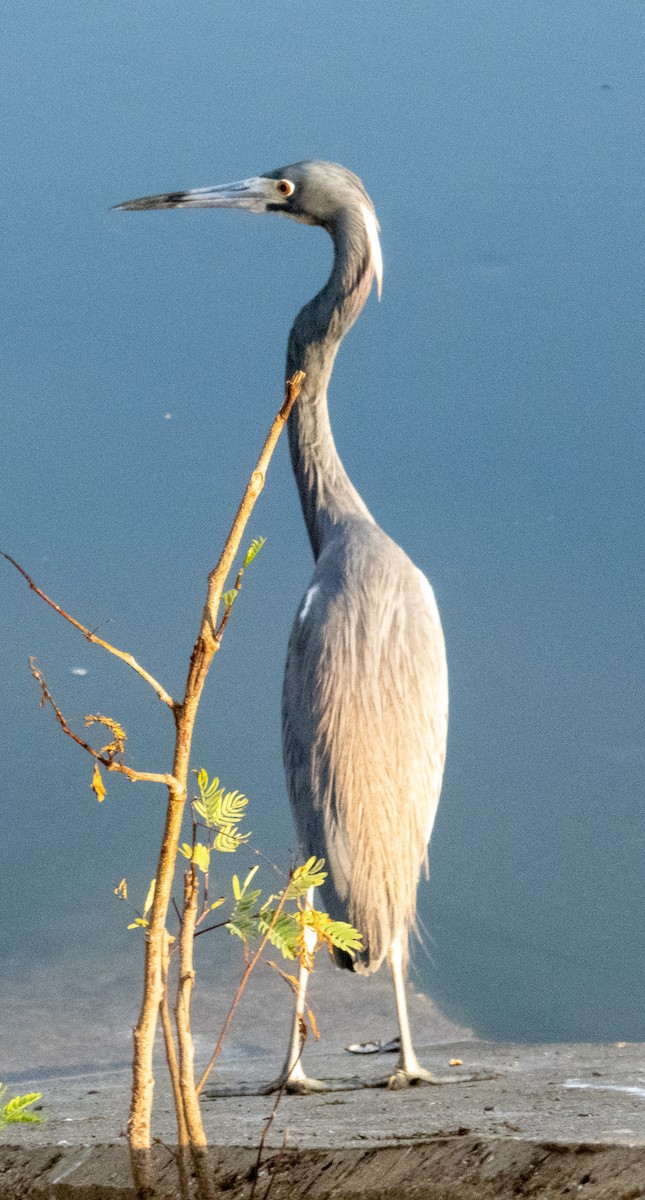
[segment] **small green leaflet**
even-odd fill
[[[244,558],[242,569],[244,571],[253,562],[265,543],[266,539],[262,537],[253,540]]]
[[[221,600],[227,611],[231,609],[239,593],[238,589],[234,588],[222,593]]]
[[[327,872],[322,870],[325,864],[325,859],[316,859],[314,855],[304,864],[294,870],[292,878],[286,890],[288,900],[295,899],[305,894],[312,888],[320,888],[327,877]]]
[[[197,842],[193,848],[188,843],[184,843],[178,848],[180,853],[190,861],[194,862],[197,867],[205,874],[208,872],[210,863],[210,848],[201,843]]]
[[[275,910],[265,908],[259,913],[258,924],[259,931],[262,935],[268,934],[269,941],[280,952],[284,958],[293,960],[297,955],[297,951],[300,934],[300,924],[292,914],[281,912],[274,921]]]
[[[156,884],[156,879],[153,879],[150,884],[144,904],[143,912],[143,916],[146,917],[151,908],[154,899]]]
[[[243,885],[236,874],[232,876],[232,887],[235,902],[230,920],[227,924],[230,933],[236,936],[245,942],[257,931],[257,909],[262,889],[256,889],[249,891],[249,886],[258,870],[260,865],[256,865],[248,872]]]
[[[236,851],[238,847],[248,841],[250,837],[250,833],[243,835],[239,834],[233,826],[220,830],[214,840],[212,848],[218,851],[228,853]]]

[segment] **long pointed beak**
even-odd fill
[[[256,212],[265,212],[269,196],[270,181],[262,176],[218,186],[142,197],[113,206],[116,211],[136,211],[181,208],[240,208]]]

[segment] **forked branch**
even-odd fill
[[[174,712],[177,707],[176,703],[158,681],[138,663],[130,653],[121,650],[102,639],[69,614],[38,587],[26,570],[10,555],[0,550],[0,555],[13,566],[21,574],[28,584],[30,589],[36,593],[42,600],[82,634],[88,641],[101,647],[123,661],[151,686],[159,698],[164,703]]]
[[[150,782],[163,784],[169,786],[175,783],[173,775],[138,771],[129,767],[108,754],[98,751],[72,730],[63,714],[52,697],[42,673],[35,665],[34,659],[30,656],[29,663],[31,672],[41,687],[41,708],[49,703],[53,709],[62,731],[93,758],[104,766],[106,770],[121,773],[133,782]]]

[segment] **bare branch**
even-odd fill
[[[203,616],[202,629],[202,636],[209,634],[212,638],[216,638],[217,624],[217,611],[226,578],[230,570],[251,512],[264,485],[266,472],[275,447],[293,406],[298,398],[304,381],[304,372],[298,370],[286,385],[285,399],[272,425],[253,473],[249,481],[218,563],[209,576],[207,598]]]
[[[117,648],[99,637],[69,614],[38,587],[30,576],[20,564],[11,556],[0,550],[0,554],[7,561],[12,564],[28,583],[30,589],[36,593],[42,600],[80,632],[88,641],[101,647],[126,663],[150,685],[157,695],[174,713],[177,708],[177,704],[164,688],[136,661],[132,655]]]

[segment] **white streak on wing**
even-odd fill
[[[310,609],[312,603],[319,590],[319,585],[315,584],[310,588],[306,594],[304,603],[299,615],[300,622],[304,621]]]
[[[440,621],[437,603],[433,590],[427,578],[420,569],[417,568],[421,589],[428,606],[433,621],[440,629]]]
[[[382,288],[383,266],[382,254],[378,232],[379,226],[374,212],[366,205],[361,202],[361,208],[364,220],[369,243],[373,267],[377,282],[379,299],[380,300]]]

